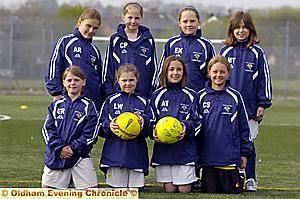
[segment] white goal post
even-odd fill
[[[110,37],[100,37],[96,36],[92,38],[94,39],[92,40],[97,41],[109,41]],[[160,43],[166,43],[168,40],[169,39],[155,38],[154,37],[155,42]],[[210,39],[210,41],[213,43],[220,44],[225,40],[223,39]]]

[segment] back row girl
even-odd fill
[[[97,32],[101,23],[101,16],[98,10],[91,8],[87,8],[82,12],[72,33],[61,37],[53,48],[52,52],[45,75],[45,84],[48,92],[53,98],[53,100],[61,98],[64,88],[62,78],[64,71],[71,65],[77,65],[82,69],[86,76],[86,85],[84,90],[86,97],[90,98],[95,104],[98,110],[100,109],[100,89],[102,69],[102,64],[101,55],[99,49],[93,44],[92,39]]]
[[[215,53],[214,47],[210,41],[204,37],[202,35],[201,29],[199,29],[200,25],[200,16],[196,8],[192,6],[188,6],[180,10],[178,17],[178,25],[181,31],[180,35],[176,36],[170,38],[165,45],[164,50],[161,61],[161,66],[163,65],[164,61],[168,56],[173,55],[180,56],[184,61],[186,65],[187,69],[188,78],[187,82],[187,86],[197,92],[205,87],[205,81],[209,80],[207,79],[207,65],[210,60],[214,57]]]
[[[141,25],[143,14],[143,7],[138,3],[129,3],[124,6],[122,16],[122,20],[124,23],[118,25],[117,33],[113,34],[110,39],[106,52],[104,63],[103,75],[102,80],[104,83],[104,95],[107,96],[117,90],[119,85],[114,85],[115,72],[122,64],[129,63],[134,64],[139,72],[141,81],[138,82],[136,92],[147,98],[150,98],[150,94],[155,90],[155,81],[158,75],[157,59],[154,39],[148,27]]]
[[[227,58],[231,65],[232,71],[230,77],[230,85],[241,93],[244,100],[249,120],[250,134],[250,139],[254,141],[258,133],[259,125],[263,119],[265,110],[271,106],[272,92],[270,70],[266,56],[264,51],[258,44],[256,28],[253,20],[249,12],[239,11],[233,14],[229,20],[228,33],[228,37],[225,42],[225,46],[221,49],[220,54]],[[246,169],[246,182],[245,189],[248,191],[257,191],[256,172],[256,154],[253,142],[253,149],[251,154],[249,154]]]

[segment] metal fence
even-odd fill
[[[34,20],[30,18],[26,19],[15,17],[0,17],[0,91],[12,93],[16,91],[39,91],[46,94],[43,81],[45,71],[53,45],[58,38],[63,35],[70,32],[74,26],[74,21],[64,21],[52,19],[46,19]],[[274,94],[275,98],[277,96],[289,97],[300,96],[300,41],[299,37],[300,33],[300,22],[288,21],[270,24],[261,22],[256,24],[261,41],[261,45],[267,53],[268,59],[270,64]],[[213,25],[202,28],[205,36],[210,39],[220,39],[225,38],[225,25],[218,21]],[[103,57],[104,55],[107,41],[95,41],[97,46],[99,47]],[[157,51],[160,58],[163,43],[157,43]],[[175,26],[172,32],[173,35],[178,34],[179,30]],[[214,43],[215,47],[218,52],[222,44]],[[159,37],[157,32],[152,30],[154,37]],[[104,31],[100,30],[98,36],[107,36],[100,34]]]

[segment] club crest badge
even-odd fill
[[[232,105],[223,104],[222,107],[222,114],[232,115]]]
[[[147,48],[142,46],[140,47],[141,49],[140,56],[147,57],[148,57],[147,54],[147,52],[150,50]]]
[[[91,55],[90,56],[90,60],[92,65],[95,69],[96,70],[97,70],[97,66],[96,62],[97,60],[95,56]]]
[[[201,62],[202,53],[197,52],[193,52],[193,56],[192,54],[193,58],[192,56],[192,61],[199,62]]]
[[[180,111],[178,112],[186,114],[188,113],[189,106],[190,105],[181,103],[180,106]]]
[[[254,64],[250,62],[246,62],[246,64],[245,71],[249,72],[253,72],[253,68]]]
[[[83,116],[83,113],[79,111],[75,111],[74,121],[75,119],[75,121],[79,121]]]

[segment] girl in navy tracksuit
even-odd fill
[[[185,62],[187,67],[188,78],[187,87],[191,88],[197,92],[203,88],[207,79],[207,65],[210,59],[215,55],[215,51],[213,45],[209,40],[202,36],[201,28],[199,30],[200,22],[200,16],[196,8],[191,6],[187,6],[180,10],[178,17],[178,23],[181,30],[180,35],[176,36],[170,38],[165,45],[164,50],[161,61],[161,66],[163,65],[164,59],[170,55],[174,55],[182,57]]]
[[[92,42],[92,38],[96,33],[101,23],[101,17],[99,12],[95,9],[87,8],[89,9],[84,10],[78,20],[77,25],[74,29],[72,34],[65,35],[59,39],[53,49],[49,62],[45,76],[45,83],[49,94],[55,99],[59,99],[63,91],[62,75],[66,68],[72,65],[78,65],[84,72],[87,79],[87,84],[85,87],[85,93],[95,104],[98,110],[100,109],[100,89],[102,69],[102,63],[100,51],[98,49]]]
[[[257,34],[252,17],[248,12],[238,11],[232,15],[229,21],[228,33],[228,37],[225,42],[225,46],[221,49],[220,54],[227,58],[231,65],[232,71],[230,77],[230,84],[232,87],[240,92],[244,99],[245,104],[249,120],[250,132],[251,140],[254,140],[258,133],[258,124],[262,121],[265,110],[271,106],[272,91],[270,71],[266,56],[262,48],[258,46]],[[246,185],[245,187],[247,191],[256,191],[257,187],[255,170],[256,160],[256,154],[254,149],[248,158],[248,163],[246,169]]]
[[[76,189],[80,189],[93,188],[97,187],[97,177],[90,154],[93,146],[97,140],[99,123],[97,123],[98,115],[95,105],[90,99],[86,98],[82,90],[86,83],[86,79],[83,71],[77,66],[70,66],[65,71],[63,75],[63,84],[66,90],[59,99],[53,101],[48,108],[48,114],[42,130],[42,133],[46,143],[46,151],[44,157],[45,168],[42,178],[42,186],[63,189],[68,188],[71,178]]]
[[[208,75],[210,79],[206,84],[206,87],[198,93],[197,101],[196,101],[199,115],[202,120],[202,124],[199,138],[198,153],[200,166],[203,167],[201,183],[201,189],[203,192],[232,193],[240,193],[242,190],[242,182],[239,175],[239,171],[238,167],[244,168],[246,166],[247,156],[251,151],[251,142],[249,138],[249,131],[248,120],[243,100],[239,92],[231,88],[228,84],[230,65],[225,57],[217,56],[212,59],[208,65]]]
[[[140,188],[144,186],[144,176],[148,174],[148,165],[149,165],[147,144],[145,139],[148,135],[150,130],[150,118],[154,119],[147,99],[134,92],[136,87],[139,76],[136,67],[131,64],[125,64],[120,66],[116,73],[116,78],[121,90],[109,96],[105,101],[101,109],[100,116],[100,120],[103,127],[103,132],[99,135],[106,138],[103,147],[100,163],[100,168],[105,174],[107,184],[113,187],[138,187]],[[116,117],[117,117],[124,112],[129,112],[136,113],[140,118],[139,122],[141,125],[141,131],[137,138],[130,140],[125,140],[114,134],[114,131],[119,128],[115,121]]]
[[[151,164],[155,169],[156,181],[159,182],[164,183],[164,190],[167,192],[191,192],[191,184],[197,180],[195,173],[196,158],[196,141],[195,137],[199,131],[200,125],[200,120],[196,113],[194,101],[196,96],[196,92],[184,86],[186,84],[187,76],[187,71],[184,62],[180,57],[174,56],[169,56],[164,62],[160,78],[162,87],[157,90],[152,94],[151,101],[151,106],[155,114],[157,121],[166,116],[171,116],[177,118],[182,123],[184,131],[180,141],[173,144],[166,144],[160,143],[155,134],[153,135],[156,141],[153,148],[153,154]]]
[[[118,85],[114,85],[116,71],[122,64],[129,63],[134,64],[139,72],[141,81],[139,81],[136,90],[136,92],[149,99],[152,92],[153,92],[156,86],[156,81],[158,76],[158,72],[155,43],[150,31],[149,28],[141,25],[141,20],[143,16],[143,9],[141,5],[137,3],[129,3],[124,6],[122,16],[123,24],[119,24],[117,32],[111,36],[107,49],[104,62],[104,69],[103,73],[104,89],[107,97],[118,89]]]

